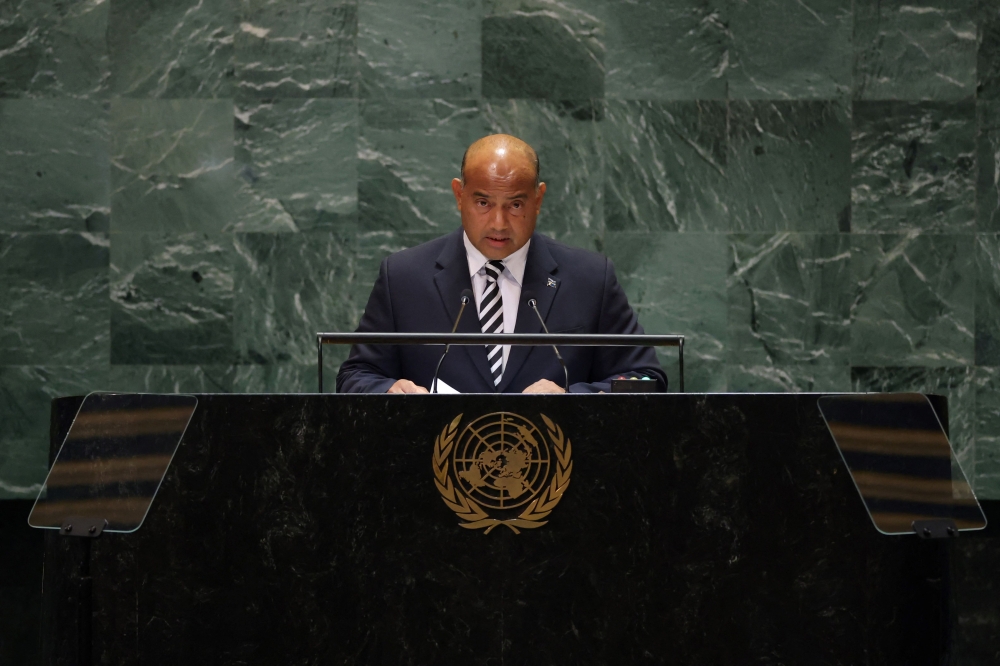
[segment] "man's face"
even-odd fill
[[[534,164],[527,156],[516,152],[501,149],[468,157],[466,164],[464,185],[458,177],[452,181],[452,188],[461,216],[463,227],[473,245],[489,259],[503,259],[523,247],[533,234],[546,187],[544,183],[535,186],[536,177]]]

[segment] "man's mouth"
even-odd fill
[[[506,237],[500,236],[487,236],[486,238],[490,243],[497,244],[502,244],[510,240]]]

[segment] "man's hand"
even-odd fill
[[[548,394],[565,393],[564,388],[547,379],[541,379],[524,389],[523,394]]]
[[[428,389],[417,385],[412,381],[404,379],[397,380],[387,391],[388,394],[412,394],[429,393]]]

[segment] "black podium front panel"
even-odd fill
[[[119,664],[748,664],[932,664],[947,647],[945,545],[911,537],[887,537],[874,530],[816,406],[817,394],[615,395],[567,396],[459,396],[204,395],[141,531],[103,536],[93,544],[94,663]],[[461,497],[484,497],[480,472],[498,482],[512,462],[481,457],[490,433],[467,424],[498,412],[518,416],[523,440],[546,439],[548,474],[564,473],[563,486],[544,483],[551,512],[515,533],[516,522],[487,528],[443,500],[442,469]],[[45,598],[48,663],[72,663],[75,640],[73,539],[47,536]],[[59,442],[80,400],[66,397],[53,403],[53,439]],[[522,461],[524,474],[507,475],[509,504],[534,488],[529,463]],[[451,436],[453,452],[463,438],[483,438],[445,460],[434,451]],[[530,504],[488,515],[519,519]]]

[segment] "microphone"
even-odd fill
[[[549,334],[546,324],[539,311],[537,305],[537,301],[534,297],[533,293],[529,291],[523,291],[522,296],[526,298],[526,303],[535,313],[546,335]],[[568,377],[568,370],[563,358],[555,345],[551,345],[558,360],[561,365],[564,372],[564,390],[568,393],[569,384]]]
[[[460,294],[461,304],[459,312],[455,319],[451,333],[454,334],[464,312],[466,305],[471,301],[473,294],[470,289],[464,289]],[[431,393],[437,393],[437,385],[439,372],[443,362],[450,348],[450,344],[447,344],[444,351],[437,364],[431,385]]]

